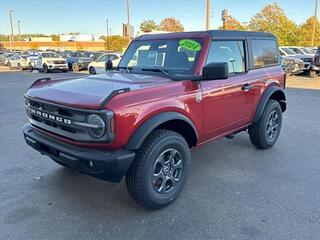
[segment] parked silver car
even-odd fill
[[[10,69],[17,69],[21,71],[29,68],[27,60],[27,56],[25,55],[15,54],[17,55],[12,56],[9,61],[8,64],[8,65]]]

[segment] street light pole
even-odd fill
[[[20,27],[21,22],[19,19],[18,24],[18,32],[19,36],[20,50],[22,50],[21,39],[21,25]]]
[[[130,23],[130,5],[129,0],[125,1],[127,2],[127,30],[128,38],[128,42],[129,44],[131,40],[130,31],[131,30]]]
[[[313,27],[312,38],[312,46],[314,46],[315,38],[316,27],[317,19],[318,4],[318,0],[315,0],[315,6],[314,21]]]
[[[210,30],[210,1],[212,0],[207,0],[206,3],[206,29],[207,31]]]
[[[12,16],[13,10],[10,10],[9,13],[10,22],[11,34],[11,39],[13,47],[13,49],[15,49],[14,38],[13,25],[12,20]]]
[[[109,54],[109,26],[108,19],[106,19],[107,27],[107,51]]]

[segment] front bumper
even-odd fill
[[[68,68],[68,64],[67,63],[65,64],[48,64],[48,68],[53,70],[54,69],[67,70]]]
[[[61,163],[79,171],[100,179],[113,182],[119,182],[127,172],[135,156],[135,152],[126,150],[111,151],[77,147],[67,144],[59,142],[37,132],[32,128],[30,123],[26,123],[23,128],[24,137],[27,144],[42,154],[49,156],[56,162]]]
[[[88,68],[88,66],[90,62],[75,62],[74,64],[78,65],[79,66],[79,70],[87,70]]]

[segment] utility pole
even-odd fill
[[[130,43],[131,39],[130,32],[131,28],[130,23],[130,5],[129,0],[127,0],[127,27],[128,39],[128,43]]]
[[[107,42],[107,51],[109,54],[109,26],[108,19],[106,19],[107,27],[107,40],[106,38]]]
[[[21,39],[21,25],[20,27],[21,22],[19,19],[18,24],[18,32],[19,36],[20,50],[22,50]]]
[[[211,8],[210,6],[210,1],[212,0],[206,0],[206,29],[207,31],[210,30],[210,11],[211,13],[210,9]]]
[[[9,13],[10,22],[11,34],[11,40],[13,47],[13,49],[15,49],[14,38],[13,25],[12,20],[12,16],[13,10],[10,10]]]
[[[317,18],[318,4],[318,0],[315,0],[315,5],[314,20],[313,28],[312,39],[312,46],[314,46],[315,38],[316,28]]]

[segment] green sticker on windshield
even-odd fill
[[[197,52],[201,50],[201,45],[196,41],[189,39],[182,39],[179,41],[179,45],[184,48],[190,51],[192,51]]]

